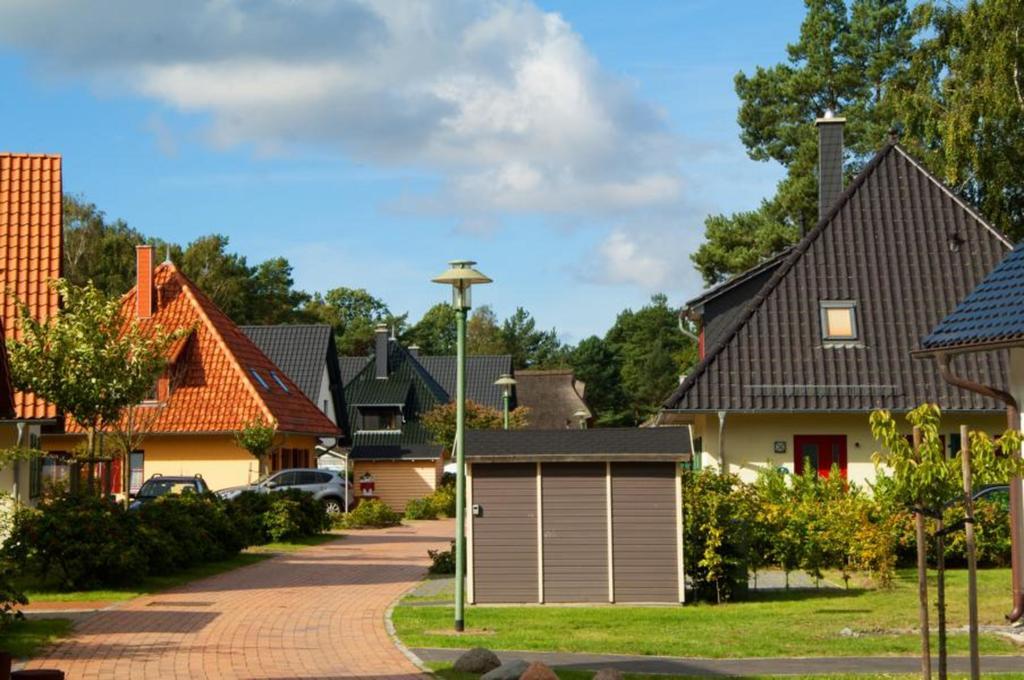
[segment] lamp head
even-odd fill
[[[453,306],[457,309],[464,310],[470,308],[471,304],[470,289],[472,285],[491,283],[491,279],[473,268],[475,261],[469,260],[454,260],[449,262],[449,269],[431,280],[436,283],[452,285],[453,294]]]
[[[494,384],[502,388],[503,396],[510,396],[512,387],[517,384],[515,379],[511,375],[506,373],[501,375],[498,380],[496,380]]]

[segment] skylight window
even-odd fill
[[[270,375],[273,379],[284,392],[289,393],[290,391],[280,378],[274,371],[270,371]]]
[[[853,341],[859,338],[855,301],[821,301],[821,319],[823,339],[827,341]]]
[[[269,386],[260,374],[254,369],[250,369],[250,372],[259,384],[264,390],[269,391]]]

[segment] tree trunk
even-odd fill
[[[86,462],[87,468],[87,493],[94,494],[95,469],[94,467],[96,436],[95,427],[91,427],[87,432],[87,458]]]
[[[921,665],[922,679],[931,680],[931,660],[930,653],[928,597],[927,590],[927,553],[925,523],[925,519],[922,513],[918,512],[915,514],[916,526],[917,561],[919,588],[919,623],[921,630]]]
[[[969,640],[970,658],[970,680],[980,680],[980,662],[978,620],[977,577],[977,567],[971,461],[971,457],[968,428],[963,424],[960,429],[961,436],[963,481],[966,524],[965,530],[968,567]]]
[[[946,627],[945,582],[945,562],[944,558],[945,538],[942,532],[944,528],[944,522],[941,518],[937,523],[937,609],[938,631],[938,672],[939,680],[947,680],[947,650]]]

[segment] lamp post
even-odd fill
[[[491,279],[474,269],[475,262],[470,260],[455,260],[449,262],[449,269],[431,281],[452,286],[452,304],[456,314],[457,346],[456,417],[456,520],[455,559],[456,563],[455,586],[455,608],[454,625],[457,632],[464,631],[465,533],[465,479],[464,456],[465,410],[466,320],[471,304],[471,285],[491,283]]]
[[[579,409],[573,414],[575,418],[577,418],[579,425],[579,429],[587,429],[587,420],[590,416],[590,413],[582,409]]]
[[[506,373],[501,375],[494,384],[502,388],[503,406],[503,421],[505,430],[510,430],[510,401],[512,388],[516,385],[516,381],[511,375]]]

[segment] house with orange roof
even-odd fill
[[[259,461],[234,441],[237,433],[255,420],[276,424],[278,435],[270,462],[271,471],[287,467],[316,467],[316,447],[322,438],[340,437],[340,430],[210,299],[169,260],[155,267],[153,246],[137,246],[137,285],[123,298],[123,314],[145,326],[185,332],[169,349],[169,368],[155,385],[151,398],[138,407],[141,413],[150,408],[146,435],[130,458],[132,491],[151,475],[201,475],[213,490],[254,482],[260,473]],[[43,435],[43,448],[55,457],[76,449],[85,437],[69,419],[64,423],[63,432]],[[110,478],[112,493],[121,492],[116,461]]]
[[[26,304],[34,317],[43,321],[58,310],[58,296],[47,284],[62,275],[62,157],[55,155],[0,153],[0,319],[3,323],[3,337],[7,340],[20,338],[18,302]],[[0,421],[0,449],[15,446],[36,446],[43,427],[57,423],[58,414],[55,407],[29,393],[13,392],[12,412],[5,413]],[[30,498],[37,468],[25,462],[16,461],[0,470],[0,488],[23,502]]]

